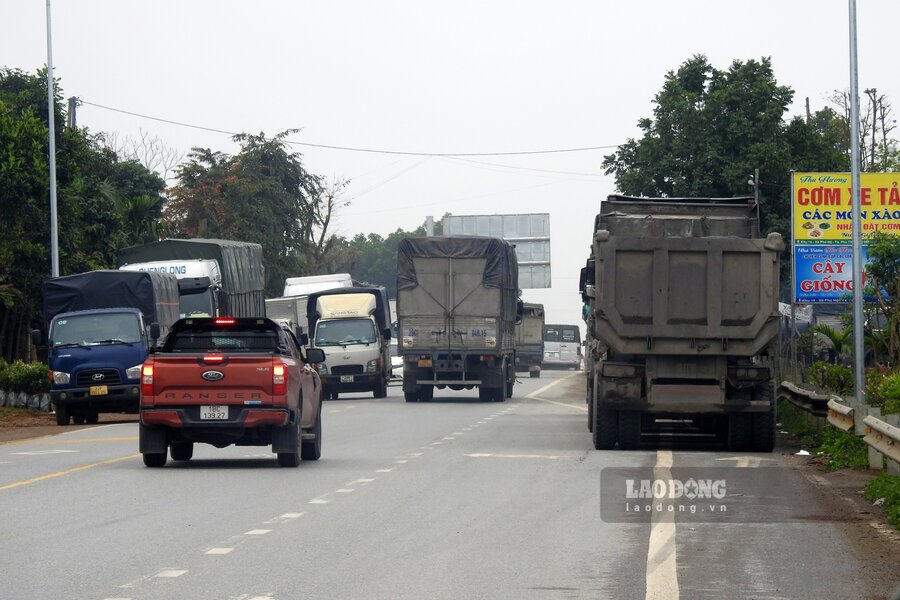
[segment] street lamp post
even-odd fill
[[[51,30],[51,1],[46,0],[47,53],[47,82],[48,116],[49,164],[50,212],[51,277],[56,277],[60,276],[59,265],[57,219],[56,159],[55,138],[55,100],[53,74]]]

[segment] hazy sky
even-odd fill
[[[553,288],[524,291],[525,300],[546,304],[548,322],[580,322],[578,272],[587,255],[593,218],[603,197],[615,191],[613,179],[601,173],[602,156],[638,133],[636,121],[649,115],[665,74],[695,54],[706,54],[714,66],[725,70],[731,61],[771,56],[778,82],[796,90],[792,114],[802,114],[806,96],[816,111],[832,91],[849,89],[848,0],[759,0],[752,2],[672,0],[538,2],[518,1],[272,1],[238,2],[195,0],[52,0],[53,63],[65,96],[76,96],[87,102],[78,109],[78,125],[123,136],[146,132],[185,154],[194,145],[232,153],[237,150],[228,135],[146,119],[96,107],[89,103],[216,130],[273,134],[292,127],[302,130],[288,139],[306,143],[422,153],[494,153],[609,146],[607,150],[530,155],[456,158],[409,156],[294,146],[310,172],[351,181],[344,198],[351,203],[337,216],[337,232],[346,235],[416,228],[428,215],[550,212]],[[859,90],[875,86],[900,108],[899,38],[900,0],[858,0]],[[33,72],[47,61],[45,0],[2,0],[0,7],[0,64]]]

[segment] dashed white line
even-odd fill
[[[232,547],[218,547],[216,548],[212,548],[208,550],[205,554],[210,555],[225,555],[230,553],[235,549]]]
[[[175,578],[185,574],[189,570],[168,569],[157,572],[153,577],[164,578]]]
[[[243,535],[256,535],[254,536],[264,535],[269,533],[273,530],[269,529],[254,529],[249,531],[248,531]]]
[[[296,519],[301,517],[305,515],[307,513],[303,512],[301,512],[297,513],[294,512],[290,513],[286,513],[282,514],[280,518],[283,519]]]
[[[355,489],[345,488],[341,488],[334,491],[337,493],[347,494],[355,492]]]
[[[680,595],[677,576],[676,541],[676,526],[673,512],[654,513],[651,517],[651,525],[645,579],[646,583],[645,600],[678,600]],[[654,469],[654,478],[664,480],[671,479],[671,469],[673,462],[673,453],[667,450],[659,450],[657,454],[657,460]]]
[[[326,504],[330,502],[330,500],[322,498],[314,498],[307,503],[312,504]]]
[[[401,460],[397,460],[393,461],[395,465],[396,464],[405,464],[409,461],[405,459],[399,459]]]
[[[374,478],[361,478],[353,481],[348,484],[350,486],[358,484],[365,484],[373,482],[377,479]]]
[[[376,472],[381,473],[386,473],[390,472],[394,470],[394,468],[385,468],[381,469],[376,469]]]

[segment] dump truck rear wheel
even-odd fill
[[[418,396],[417,392],[404,392],[404,395],[406,402],[418,402]]]
[[[618,420],[618,442],[621,449],[626,450],[637,450],[640,444],[641,424],[641,413],[637,411],[619,411]]]
[[[418,397],[419,401],[430,401],[433,399],[434,391],[434,385],[424,385],[419,388]]]
[[[728,416],[728,448],[732,451],[746,451],[750,450],[752,441],[752,423],[751,414],[747,413],[735,413]]]
[[[767,412],[761,413],[754,413],[752,417],[753,423],[753,450],[759,452],[772,452],[774,448],[776,435],[776,410],[774,400],[774,391],[771,383],[769,382],[756,387],[755,400],[768,400],[769,404],[769,408]]]
[[[596,405],[596,399],[592,399],[593,430],[593,435],[592,437],[595,449],[600,450],[607,450],[611,449],[615,446],[618,435],[618,411],[599,409]]]

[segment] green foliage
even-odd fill
[[[823,429],[815,423],[808,413],[786,400],[782,400],[778,403],[777,410],[777,418],[781,427],[792,435],[798,438],[802,445],[809,448],[816,448],[821,442],[821,438]]]
[[[21,359],[8,364],[0,364],[0,390],[17,393],[22,392],[29,394],[37,394],[49,391],[48,368],[46,364],[40,363],[24,363]]]
[[[869,258],[866,267],[867,291],[877,298],[876,310],[880,315],[883,328],[877,333],[884,341],[892,364],[900,366],[900,236],[889,235],[879,231],[871,240],[867,249]]]
[[[900,413],[900,372],[892,373],[883,369],[873,369],[866,372],[866,403],[881,408],[883,414]]]
[[[853,372],[850,368],[821,361],[817,361],[811,365],[808,370],[808,381],[819,388],[826,390],[838,395],[844,395],[851,394],[854,390],[854,377]]]
[[[848,468],[859,469],[868,469],[868,446],[862,437],[850,432],[845,432],[834,427],[827,426],[823,428],[817,452],[823,455],[827,458],[825,465],[828,470],[836,470]]]
[[[900,477],[891,475],[887,473],[882,473],[869,481],[865,487],[864,492],[866,499],[874,503],[884,498],[882,506],[886,513],[888,521],[900,531]]]
[[[848,352],[852,343],[852,330],[848,327],[838,330],[830,326],[823,324],[811,327],[811,331],[823,335],[829,342],[835,353],[837,359]]]

